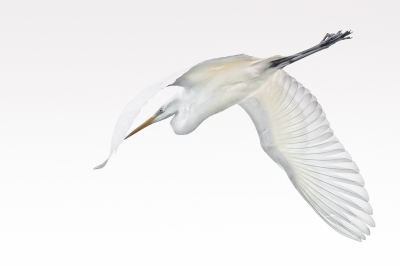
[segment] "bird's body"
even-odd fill
[[[297,190],[325,222],[338,232],[352,239],[360,241],[370,233],[368,226],[374,226],[371,207],[368,202],[369,197],[364,187],[364,182],[355,163],[339,141],[334,135],[326,116],[316,98],[305,88],[281,68],[304,57],[328,47],[338,41],[346,39],[350,32],[340,33],[325,36],[320,44],[302,52],[288,57],[277,56],[266,59],[262,59],[244,55],[239,55],[208,60],[174,75],[148,88],[130,102],[121,115],[115,128],[110,152],[110,156],[124,139],[134,119],[144,104],[159,90],[168,86],[179,86],[185,88],[167,102],[149,119],[126,137],[127,138],[151,124],[172,116],[171,125],[176,134],[187,134],[193,131],[207,118],[237,104],[244,108],[254,122],[263,149],[286,173]],[[103,168],[107,161],[95,168]]]
[[[277,68],[265,70],[270,60],[257,58],[246,55],[236,55],[227,57],[214,59],[206,61],[195,66],[179,78],[171,85],[179,86],[184,88],[177,97],[180,103],[178,111],[172,120],[171,125],[175,133],[180,134],[187,134],[193,131],[199,124],[210,116],[222,111],[232,106],[241,102],[256,92],[267,79],[277,71]]]

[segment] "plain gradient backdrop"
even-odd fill
[[[400,265],[399,244],[400,239],[399,116],[400,112],[398,70],[400,39],[399,1],[132,1],[15,1],[1,0],[0,6],[0,265],[258,265]],[[326,33],[350,29],[354,31],[353,38],[293,64],[285,69],[315,95],[324,109],[333,129],[360,168],[368,190],[377,225],[365,242],[359,243],[339,235],[320,219],[296,191],[285,174],[261,149],[256,131],[249,117],[238,105],[208,119],[189,135],[176,136],[166,121],[150,126],[124,143],[103,170],[91,170],[106,158],[116,120],[127,102],[149,84],[175,71],[207,59],[243,53],[260,57],[293,54],[317,44]],[[170,88],[159,93],[144,109],[133,125],[139,124],[153,114],[177,89]]]

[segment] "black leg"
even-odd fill
[[[310,55],[317,52],[327,48],[337,42],[348,39],[352,38],[348,36],[352,33],[351,31],[347,31],[343,33],[340,30],[339,32],[331,34],[326,34],[322,41],[318,44],[317,45],[306,50],[291,56],[286,57],[273,61],[270,63],[270,67],[273,67],[282,68],[290,64]]]

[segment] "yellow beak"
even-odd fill
[[[136,133],[140,131],[152,123],[153,121],[157,116],[158,115],[155,115],[151,117],[135,129],[128,135],[124,138],[126,139],[130,137]]]

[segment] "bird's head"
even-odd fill
[[[150,125],[158,122],[170,117],[178,113],[180,103],[178,95],[175,95],[175,96],[164,104],[155,112],[153,116],[152,116],[135,129],[129,134],[124,138],[126,139]]]

